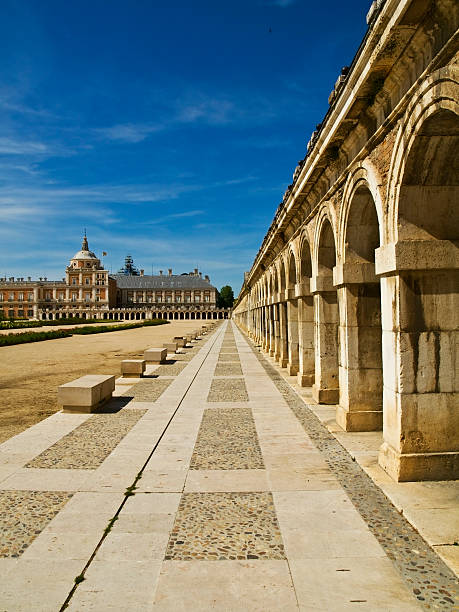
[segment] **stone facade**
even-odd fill
[[[22,278],[0,279],[0,310],[6,318],[19,318],[56,320],[74,317],[114,320],[142,320],[155,318],[174,319],[223,319],[229,317],[229,311],[216,307],[217,291],[211,284],[208,276],[203,277],[197,269],[192,272],[174,276],[170,268],[168,275],[146,276],[142,270],[137,274],[127,273],[109,274],[95,254],[89,250],[88,239],[84,236],[81,250],[74,255],[66,269],[66,277],[61,281],[49,281],[45,278],[35,282],[29,277],[27,281]]]
[[[388,0],[372,3],[368,31],[350,68],[339,78],[330,99],[330,109],[309,143],[307,155],[297,168],[244,284],[233,313],[233,319],[291,374],[297,374],[300,385],[311,386],[316,402],[336,405],[336,421],[346,431],[384,430],[379,463],[396,480],[449,479],[459,475],[459,382],[457,356],[459,317],[459,217],[458,213],[459,85],[457,29],[459,20],[459,5],[452,0]]]

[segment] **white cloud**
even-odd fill
[[[49,146],[43,143],[8,137],[0,137],[0,154],[17,155],[39,155],[48,154],[50,150]]]
[[[95,133],[108,140],[134,144],[145,140],[149,135],[162,129],[164,129],[160,126],[156,126],[143,124],[135,124],[130,123],[126,124],[119,124],[104,128],[100,128],[94,129]]]

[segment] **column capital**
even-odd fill
[[[379,281],[375,274],[375,265],[371,262],[358,262],[348,262],[337,264],[333,269],[333,282],[334,286],[341,286],[349,284],[377,284]]]
[[[389,275],[399,271],[418,270],[459,269],[459,241],[439,240],[414,240],[410,241],[401,241],[384,245],[375,250],[375,266],[376,274],[380,276]]]

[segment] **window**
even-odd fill
[[[46,301],[50,301],[51,299],[51,292],[47,291],[45,293],[45,299]]]
[[[176,302],[181,302],[181,295],[179,294],[175,296],[176,298]]]
[[[59,292],[59,293],[58,297],[59,301],[63,301],[64,297],[64,293],[63,292]]]
[[[90,284],[90,279],[91,278],[87,277],[85,279],[85,284],[88,285]]]
[[[34,297],[33,293],[29,293],[28,296],[28,300],[29,302],[33,301],[33,297]]]
[[[20,309],[18,311],[18,316],[20,317],[24,317],[24,310]]]
[[[169,295],[166,296],[166,301],[167,303],[171,303],[172,299],[173,298]]]
[[[194,299],[195,303],[199,303],[200,301],[200,295],[196,294]]]
[[[72,285],[76,285],[77,283],[77,279],[76,277],[72,277]]]
[[[77,293],[72,293],[72,302],[76,302],[77,300]]]
[[[209,295],[205,295],[204,300],[205,302],[209,302],[210,301],[210,297]]]
[[[191,296],[190,294],[186,294],[185,297],[185,301],[186,303],[190,303],[191,301]]]
[[[91,295],[90,293],[85,293],[85,301],[88,302],[90,301]]]
[[[21,291],[18,296],[18,301],[23,301],[24,299],[24,295]]]
[[[14,293],[9,293],[9,296],[8,301],[14,301]]]
[[[3,302],[4,300],[3,293],[0,293],[0,302]]]
[[[28,317],[32,317],[34,314],[34,313],[33,309],[28,309],[27,311],[27,315]]]
[[[13,318],[14,316],[14,310],[10,309],[9,311],[8,309],[8,316],[9,318]]]

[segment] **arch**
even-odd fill
[[[297,272],[296,259],[293,250],[289,250],[287,258],[287,268],[288,272],[287,279],[287,285],[289,289],[293,289],[297,281]]]
[[[444,235],[448,232],[447,225],[458,227],[457,221],[438,225],[437,215],[430,215],[429,222],[416,211],[407,209],[406,202],[409,197],[407,192],[416,190],[405,188],[415,185],[432,188],[439,180],[444,187],[449,182],[438,172],[446,172],[452,177],[456,173],[452,167],[440,169],[440,160],[448,159],[457,161],[457,156],[449,153],[455,145],[457,150],[457,127],[452,135],[449,131],[452,125],[457,126],[457,117],[459,116],[459,70],[452,66],[446,66],[432,73],[423,83],[409,105],[398,130],[392,156],[387,189],[388,211],[388,221],[385,230],[384,242],[395,242],[407,235],[432,236]],[[423,201],[423,208],[430,206],[428,201]],[[412,180],[417,175],[422,177],[420,181]],[[442,208],[446,214],[445,206],[447,201],[443,201]],[[429,122],[436,114],[437,118]],[[453,209],[457,212],[457,205]]]

